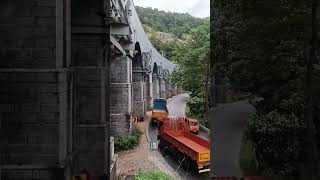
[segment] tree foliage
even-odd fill
[[[176,13],[161,11],[149,7],[147,8],[136,6],[136,9],[142,24],[146,25],[150,27],[156,31],[164,32],[173,34],[177,37],[181,39],[182,39],[184,33],[185,34],[189,34],[190,31],[195,27],[201,24],[203,20],[199,18],[194,17],[189,14],[185,13]]]
[[[203,22],[203,19],[194,17],[188,14],[184,13],[176,13],[161,11],[157,9],[149,8],[145,8],[136,6],[137,13],[138,13],[142,23],[146,32],[149,36],[149,39],[153,45],[159,52],[163,52],[163,56],[172,61],[174,50],[175,52],[175,47],[177,43],[187,39],[193,29],[198,26]]]
[[[251,93],[264,99],[258,105],[258,115],[251,119],[248,128],[249,137],[253,142],[256,148],[256,153],[259,157],[259,163],[262,164],[261,169],[267,175],[274,175],[272,174],[291,176],[299,173],[299,167],[303,162],[301,137],[303,137],[304,104],[305,92],[304,85],[305,69],[305,64],[307,57],[308,42],[310,41],[310,11],[311,6],[307,1],[297,0],[261,0],[257,1],[253,0],[218,0],[214,2],[214,14],[211,22],[212,44],[212,56],[215,64],[214,71],[217,81],[223,79],[228,79],[235,89]]]
[[[206,19],[203,23],[194,29],[191,33],[190,37],[184,42],[178,44],[175,48],[173,59],[175,63],[179,64],[179,70],[174,72],[171,76],[171,81],[186,90],[192,92],[191,98],[192,104],[190,108],[191,113],[198,116],[203,117],[205,104],[207,83],[208,73],[208,68],[210,45],[210,34],[209,19]],[[203,108],[198,108],[201,106]]]

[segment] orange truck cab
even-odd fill
[[[168,110],[166,104],[167,106],[166,100],[161,98],[157,99],[155,99],[153,103],[153,107],[151,119],[152,120],[151,122],[152,126],[159,126],[167,119],[168,115]]]
[[[189,128],[189,131],[193,133],[198,134],[199,130],[199,123],[197,119],[189,117],[187,117],[186,119],[185,117],[185,122],[186,122]]]

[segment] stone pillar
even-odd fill
[[[140,70],[136,70],[138,71],[133,71],[132,85],[133,87],[133,117],[139,116],[137,117],[142,118],[144,117],[144,79],[144,73]]]
[[[177,87],[178,86],[174,85],[172,87],[171,93],[172,91],[172,96],[176,96],[177,94]]]
[[[171,85],[167,82],[165,82],[166,93],[166,97],[169,98],[172,96],[172,92],[171,94],[172,89]]]
[[[153,100],[159,98],[160,96],[160,89],[159,82],[159,78],[157,74],[152,74],[152,81],[153,89],[152,87],[153,95]]]
[[[144,93],[145,109],[147,109],[147,108],[152,106],[152,79],[150,74],[145,74],[144,91],[145,89]]]
[[[53,179],[63,179],[64,171],[64,167],[68,166],[64,161],[68,153],[71,153],[72,142],[69,142],[72,128],[71,115],[72,98],[71,81],[71,71],[69,67],[70,57],[70,32],[68,31],[70,16],[67,15],[70,11],[70,1],[59,2],[54,0],[40,1],[22,1],[2,0],[0,4],[0,12],[4,12],[1,18],[1,28],[0,37],[1,41],[0,66],[0,106],[1,166],[0,179],[30,179],[34,178],[43,179],[50,177]],[[41,173],[32,170],[41,167]],[[56,171],[52,170],[56,167]]]
[[[111,136],[121,136],[128,135],[131,131],[132,124],[130,120],[131,120],[132,108],[132,69],[132,61],[128,57],[124,56],[119,56],[111,59],[110,70],[110,93],[112,94],[110,98],[110,108],[111,130]]]
[[[160,78],[160,97],[162,98],[166,98],[166,93],[165,80],[162,78]]]

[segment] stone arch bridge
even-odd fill
[[[0,131],[1,179],[70,179],[70,175],[80,174],[84,169],[94,177],[107,174],[110,160],[109,136],[120,136],[129,134],[132,126],[131,117],[137,116],[143,117],[145,109],[150,106],[153,99],[160,97],[166,98],[177,93],[176,88],[171,86],[166,80],[166,76],[174,70],[175,65],[160,55],[149,41],[141,25],[132,0],[0,0],[0,7],[0,114]]]
[[[133,116],[143,117],[146,109],[152,105],[151,103],[154,98],[165,98],[170,96],[175,93],[176,87],[172,87],[166,79],[166,76],[172,72],[176,66],[170,61],[162,56],[151,43],[148,39],[140,21],[132,0],[128,0],[124,1],[120,0],[111,0],[111,40],[112,44],[111,53],[111,89],[115,90],[115,96],[111,96],[111,103],[115,106],[111,110],[110,114],[113,128],[112,134],[120,134],[129,130],[130,128],[126,122],[128,122],[128,111],[130,115],[131,107]]]

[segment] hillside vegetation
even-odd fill
[[[204,19],[194,17],[188,14],[184,13],[176,13],[161,11],[157,9],[149,8],[145,8],[136,6],[137,12],[150,41],[157,50],[164,55],[167,59],[172,60],[173,56],[174,49],[177,43],[184,41],[190,37],[191,31],[202,23]]]
[[[157,31],[172,34],[177,37],[177,38],[182,39],[184,34],[189,34],[192,29],[199,25],[200,25],[203,20],[204,19],[194,17],[188,14],[184,13],[174,13],[170,12],[160,11],[158,9],[148,8],[138,7],[137,5],[136,9],[142,24],[146,25],[150,27],[155,31]]]

